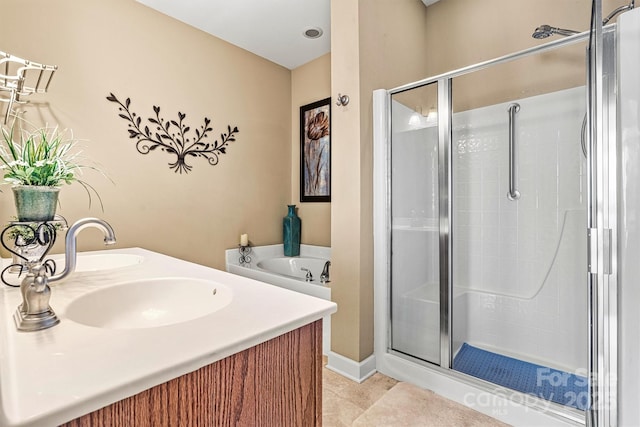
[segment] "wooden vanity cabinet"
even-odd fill
[[[159,385],[63,424],[64,427],[86,427],[90,426],[121,427],[148,427],[263,426],[267,427],[304,426],[321,426],[322,400],[322,319],[182,376]]]

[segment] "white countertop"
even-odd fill
[[[91,254],[110,253],[138,254],[145,258],[141,264],[111,270],[75,273],[63,281],[52,283],[51,306],[61,320],[60,324],[45,330],[34,332],[18,332],[12,317],[21,300],[20,289],[0,285],[0,425],[4,427],[58,425],[244,350],[310,323],[336,311],[335,303],[291,291],[139,248],[91,252]],[[92,290],[118,283],[156,277],[183,277],[204,279],[225,285],[233,290],[233,300],[225,308],[200,318],[172,325],[142,329],[102,329],[83,325],[66,318],[66,308],[73,299]]]

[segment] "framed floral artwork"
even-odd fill
[[[331,98],[327,98],[322,100],[300,107],[300,202],[331,202]]]

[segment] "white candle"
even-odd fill
[[[243,246],[248,246],[248,234],[241,234],[240,239],[240,245]]]

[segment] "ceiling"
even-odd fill
[[[287,68],[293,69],[330,52],[330,0],[135,0],[141,3],[174,18]],[[308,28],[321,28],[323,32],[321,37],[314,39],[305,38],[303,34]]]
[[[262,57],[290,69],[297,67],[330,52],[330,0],[136,0],[138,2]],[[305,38],[303,34],[309,28],[321,28],[323,32],[321,37],[314,39]],[[439,0],[421,0],[427,6]]]

